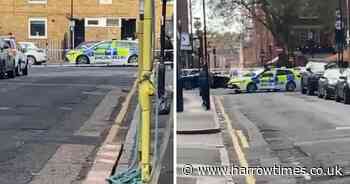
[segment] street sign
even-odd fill
[[[180,45],[181,43],[181,48],[179,49],[184,50],[192,50],[190,39],[189,33],[187,33],[183,32],[182,34],[181,32],[181,40]]]

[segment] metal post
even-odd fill
[[[193,35],[193,20],[192,5],[192,0],[187,0],[189,1],[189,5],[190,19],[190,37],[191,47],[190,68],[192,68],[194,64],[194,47],[193,40],[194,42]]]
[[[166,57],[165,56],[165,38],[166,34],[165,30],[166,26],[166,8],[167,0],[162,0],[162,16],[161,35],[160,34],[161,41],[161,46],[160,57],[159,72],[158,77],[159,75],[158,82],[158,95],[161,99],[165,94],[165,66],[164,61]]]
[[[180,49],[181,41],[180,35],[182,31],[181,26],[181,24],[180,19],[178,23],[177,21],[177,32],[176,36],[177,42],[176,48],[177,50],[176,55],[177,53],[177,60],[176,65],[177,65],[176,69],[177,75],[176,74],[177,86],[176,84],[177,92],[177,98],[176,102],[177,112],[183,112],[184,108],[183,97],[183,86],[181,70],[182,68]]]
[[[151,96],[154,95],[155,90],[150,78],[152,73],[153,64],[152,59],[152,39],[153,31],[152,27],[153,23],[153,4],[152,0],[144,0],[144,17],[143,34],[144,32],[143,41],[143,48],[142,55],[143,59],[141,77],[140,81],[139,94],[141,95],[140,102],[141,109],[142,113],[142,128],[141,132],[142,138],[142,145],[141,164],[142,180],[145,184],[150,181],[151,166],[150,163],[150,141],[151,123],[152,105],[152,101]]]
[[[144,18],[143,9],[141,13],[140,11],[140,14],[138,26],[138,31],[139,49],[138,68],[138,79],[140,83],[142,77],[143,61],[143,22]],[[138,126],[139,126],[138,130],[140,130],[139,133],[139,144],[137,145],[142,145],[142,138],[141,140],[142,134],[142,112],[141,110],[139,116],[139,121]],[[142,147],[142,146],[138,146],[139,156],[141,158],[139,158],[141,161]],[[140,102],[142,98],[141,93],[139,93],[138,100]],[[141,90],[140,85],[139,84],[138,89],[140,92]]]
[[[71,43],[71,49],[74,49],[74,31],[72,23],[73,22],[74,14],[74,0],[71,0],[71,5],[70,20],[70,31],[71,35],[70,40],[71,40],[70,45]]]
[[[207,93],[209,96],[207,99],[208,100],[207,105],[207,109],[210,110],[210,89],[209,69],[208,54],[207,36],[206,16],[206,9],[205,0],[203,0],[203,13],[204,31],[204,35],[203,33],[204,41],[204,56],[205,62],[204,69],[206,73],[207,79]]]

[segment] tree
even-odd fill
[[[268,29],[285,52],[293,48],[295,39],[292,30],[293,25],[297,24],[300,16],[304,15],[311,16],[318,16],[327,29],[332,29],[334,26],[334,14],[335,8],[338,4],[331,0],[218,0],[209,0],[209,3],[216,13],[216,15],[223,17],[228,22],[237,21],[233,16],[234,13],[239,13],[243,19],[254,20],[264,25]]]

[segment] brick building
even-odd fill
[[[0,22],[0,35],[4,35],[13,34],[18,41],[32,41],[37,43],[42,47],[49,48],[70,48],[70,36],[74,34],[74,46],[84,41],[96,41],[110,39],[135,39],[136,33],[137,20],[139,15],[139,0],[0,0],[1,17]],[[156,5],[156,24],[159,28],[161,0],[157,0]],[[74,33],[71,34],[70,27],[72,23],[74,26]],[[168,10],[169,17],[171,17],[173,12]],[[158,36],[159,34],[159,29],[155,29]],[[168,9],[173,7],[171,2]]]

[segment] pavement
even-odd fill
[[[325,100],[312,96],[303,95],[298,92],[265,92],[249,94],[234,94],[229,90],[217,89],[219,90],[211,90],[216,99],[220,99],[231,126],[237,130],[241,130],[247,141],[248,147],[242,148],[242,154],[249,166],[254,166],[269,167],[275,164],[280,166],[291,167],[304,167],[308,169],[315,167],[319,167],[326,168],[338,166],[342,168],[342,172],[345,176],[314,176],[309,174],[303,175],[275,176],[258,176],[254,177],[255,183],[269,184],[273,184],[277,183],[282,184],[287,183],[304,184],[324,184],[328,183],[341,184],[346,184],[350,183],[349,171],[350,167],[350,118],[347,113],[350,112],[350,106],[330,100]]]
[[[53,184],[70,183],[77,184],[82,182],[91,166],[98,148],[106,137],[106,133],[111,128],[117,113],[120,109],[123,99],[131,88],[135,78],[136,68],[127,67],[123,68],[89,67],[82,68],[57,66],[58,67],[32,67],[28,76],[23,76],[12,79],[0,79],[0,86],[1,99],[0,104],[0,146],[0,184]]]
[[[212,99],[212,109],[209,111],[204,110],[201,99],[197,90],[190,91],[184,91],[183,98],[184,96],[184,112],[178,113],[177,116],[177,161],[177,184],[195,184],[204,183],[217,184],[232,183],[231,179],[226,177],[222,177],[210,176],[212,177],[199,176],[197,172],[189,173],[185,173],[184,169],[188,167],[195,167],[205,165],[229,165],[228,151],[225,147],[223,133],[221,130],[220,123],[216,114],[216,107]]]

